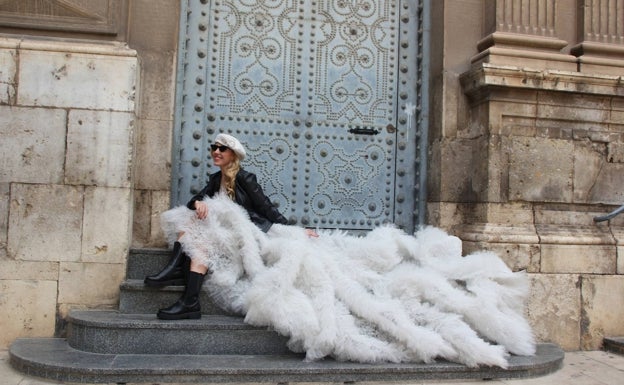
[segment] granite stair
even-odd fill
[[[624,337],[620,336],[616,337],[605,337],[603,340],[603,348],[604,350],[619,354],[624,354]]]
[[[565,353],[555,344],[539,344],[537,355],[530,357],[511,356],[509,368],[487,367],[469,368],[459,364],[441,361],[430,364],[366,364],[328,360],[306,362],[303,355],[291,352],[287,347],[287,339],[268,329],[249,326],[240,316],[228,314],[214,305],[205,293],[202,297],[202,318],[197,320],[163,321],[155,317],[157,309],[170,304],[180,296],[184,288],[174,286],[158,289],[145,287],[142,281],[144,276],[158,271],[168,260],[168,251],[161,249],[136,249],[129,252],[126,280],[120,285],[120,301],[118,310],[76,310],[69,313],[67,336],[63,338],[20,338],[13,343],[9,350],[10,362],[17,369],[28,374],[60,381],[87,383],[134,383],[149,382],[168,383],[273,382],[313,382],[396,381],[467,379],[520,378],[540,376],[559,370]]]

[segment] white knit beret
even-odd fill
[[[243,160],[246,155],[245,149],[238,139],[230,135],[221,133],[216,136],[214,143],[219,143],[228,147],[238,156],[239,160]]]

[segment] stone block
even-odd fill
[[[82,52],[71,52],[66,44],[55,46],[56,42],[50,41],[44,50],[20,49],[18,104],[25,106],[37,106],[67,108],[76,108],[98,110],[135,111],[135,89],[137,81],[137,58],[129,56],[114,56],[119,50],[111,50],[110,54]]]
[[[129,247],[129,239],[132,204],[131,189],[95,187],[88,187],[85,192],[85,203],[83,223],[82,250],[82,261],[105,263],[125,263]]]
[[[172,2],[169,0],[133,0],[130,5],[130,12],[133,16],[129,34],[132,47],[153,49],[162,52],[173,52],[177,49],[178,26],[178,20],[180,8],[177,2]]]
[[[607,153],[607,158],[608,162],[613,163],[624,163],[624,143],[609,143],[607,147],[608,152]]]
[[[170,195],[169,191],[159,191],[141,190],[135,192],[135,204],[133,234],[133,247],[167,247],[167,241],[160,225],[160,214],[170,208]]]
[[[151,194],[149,190],[135,190],[133,194],[134,202],[133,212],[132,239],[131,246],[135,248],[145,247],[149,243],[149,238],[151,218],[150,214],[151,204]]]
[[[595,223],[593,220],[594,216],[604,214],[604,212],[595,211],[597,207],[588,207],[585,205],[562,205],[554,204],[552,205],[543,205],[535,206],[534,210],[535,214],[535,222],[536,226],[543,226],[553,225],[556,227],[561,227],[570,226],[582,228],[587,228],[588,232],[592,228],[596,229],[601,228],[600,232],[605,232],[604,224]]]
[[[516,271],[525,270],[530,273],[535,273],[539,272],[540,260],[540,249],[538,245],[532,244],[504,243],[495,243],[473,242],[463,241],[463,251],[466,255],[477,251],[486,250],[496,253],[507,265],[511,270]]]
[[[146,120],[142,120],[140,128],[138,129],[136,155],[135,177],[136,179],[135,188],[141,189],[158,190],[167,190],[170,188],[171,164],[171,147],[172,143],[171,122],[167,121]]]
[[[624,274],[624,227],[620,226],[616,227],[612,225],[611,229],[617,244],[617,261],[616,274]],[[622,214],[619,215],[622,216]]]
[[[130,187],[131,181],[132,144],[135,119],[132,113],[101,111],[72,110],[69,115],[68,122],[66,175],[65,179],[67,184],[94,185],[112,187]]]
[[[175,50],[169,52],[151,51],[142,52],[141,57],[141,90],[140,94],[141,102],[141,119],[150,119],[169,122],[171,127],[174,110],[175,90],[175,61],[177,57]]]
[[[614,274],[616,269],[616,246],[590,245],[556,244],[541,244],[541,267],[540,271],[543,273],[568,273],[591,274]]]
[[[488,185],[488,171],[487,158],[482,156],[486,149],[487,143],[479,138],[474,140],[460,140],[446,141],[440,150],[441,162],[441,172],[439,189],[442,201],[453,201],[466,202],[477,201],[485,195]]]
[[[0,183],[0,258],[6,257],[7,253],[8,222],[9,212],[10,185],[9,183]]]
[[[2,316],[0,320],[0,347],[7,348],[17,337],[53,337],[55,329],[55,321],[57,286],[56,281],[16,280],[0,280],[0,312]]]
[[[451,229],[454,227],[459,225],[464,222],[463,216],[460,214],[459,205],[455,203],[439,202],[429,202],[426,209],[427,213],[426,223],[445,229]]]
[[[72,305],[80,305],[90,307],[105,305],[114,305],[118,304],[119,296],[119,286],[125,276],[125,264],[82,263],[68,262],[61,262],[58,286],[58,291],[59,295],[58,300],[59,304]]]
[[[517,226],[532,226],[534,222],[534,208],[532,204],[520,202],[516,202],[512,203],[507,203],[503,204],[499,203],[486,203],[481,205],[484,211],[483,222],[493,223],[502,225]]]
[[[151,219],[152,223],[151,228],[150,245],[154,247],[163,247],[167,246],[167,241],[163,232],[160,219],[161,213],[169,209],[170,207],[170,194],[169,189],[165,191],[156,191],[152,192],[152,206]]]
[[[610,152],[606,153],[605,145],[586,141],[576,141],[574,156],[574,201],[580,203],[584,203],[621,204],[624,200],[624,191],[620,188],[624,183],[624,163],[615,163],[608,158],[612,156],[619,156]]]
[[[516,137],[511,140],[511,145],[509,157],[509,199],[514,200],[521,200],[533,202],[572,202],[573,164],[573,143],[562,140],[555,140],[540,138]]]
[[[16,70],[17,69],[16,62],[17,52],[13,49],[0,49],[0,104],[10,105],[14,103],[16,90],[15,86]]]
[[[587,350],[596,350],[602,347],[603,337],[624,335],[624,297],[624,276],[584,276],[582,279],[582,310],[581,348]]]
[[[48,281],[57,281],[59,273],[59,262],[33,261],[14,260],[5,258],[0,258],[0,280],[25,280]]]
[[[41,183],[62,183],[64,167],[66,124],[66,112],[58,109],[27,108],[0,106],[0,134],[3,150],[0,154],[0,182]]]
[[[550,225],[545,225],[537,224],[535,227],[542,243],[547,244],[589,245],[595,245],[599,246],[612,245],[616,243],[614,237],[608,229],[605,224],[599,224],[595,226],[565,225],[558,224]]]
[[[579,339],[580,331],[581,310],[580,279],[577,275],[563,274],[529,274],[531,288],[527,308],[527,314],[536,336],[539,341],[556,343],[565,350],[578,350],[580,345]]]
[[[11,189],[8,239],[8,254],[11,259],[33,261],[76,261],[80,260],[83,210],[83,188],[79,187],[59,185],[35,185],[14,184]]]

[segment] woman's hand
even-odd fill
[[[208,208],[206,203],[202,201],[195,201],[195,204],[194,204],[196,212],[198,218],[203,220],[207,217],[208,213]]]
[[[305,232],[308,237],[315,238],[319,237],[318,233],[312,229],[305,228]]]

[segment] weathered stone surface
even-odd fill
[[[539,272],[540,262],[540,250],[538,245],[532,244],[508,243],[495,243],[475,242],[463,241],[463,250],[464,254],[468,254],[484,250],[491,251],[495,253],[506,263],[508,267],[514,271],[526,270],[527,272],[534,273]]]
[[[85,204],[83,224],[82,249],[82,261],[88,262],[111,263],[125,263],[129,247],[130,221],[132,205],[130,189],[95,187],[88,187],[85,192]]]
[[[118,303],[119,293],[119,286],[125,275],[125,264],[85,263],[65,262],[61,262],[58,287],[58,302],[64,304],[78,304],[85,306],[114,305]]]
[[[61,183],[63,176],[66,123],[66,112],[62,110],[37,108],[27,108],[0,106],[0,135],[4,149],[0,154],[0,182],[47,183]]]
[[[132,241],[131,246],[135,248],[148,246],[149,238],[151,218],[150,214],[151,206],[151,193],[146,190],[134,190],[133,195],[134,203],[132,221],[133,219],[132,232]]]
[[[554,225],[554,228],[562,227],[561,233],[565,232],[565,226],[570,226],[584,228],[588,232],[604,233],[607,229],[607,223],[595,223],[593,219],[596,215],[601,215],[605,213],[595,210],[598,208],[589,208],[585,205],[565,205],[554,204],[550,205],[538,205],[534,207],[535,223],[537,227],[542,226]],[[603,238],[607,240],[612,238]]]
[[[579,341],[581,312],[580,279],[577,275],[565,274],[529,274],[531,290],[527,307],[527,313],[537,339],[541,341],[555,342],[565,350],[579,350]]]
[[[137,144],[135,174],[136,180],[135,188],[141,189],[158,190],[168,190],[170,187],[171,173],[171,152],[166,150],[171,148],[172,135],[171,132],[171,122],[167,121],[143,120],[137,136],[138,141]]]
[[[441,165],[441,172],[439,178],[441,198],[442,201],[457,201],[461,202],[472,201],[477,201],[482,198],[488,186],[488,168],[485,157],[479,155],[485,151],[486,143],[480,139],[474,140],[460,140],[444,141],[440,149]]]
[[[562,224],[536,224],[535,227],[542,243],[549,244],[595,245],[615,245],[615,240],[605,225],[590,226]]]
[[[9,183],[0,183],[0,258],[6,257],[7,253],[7,247],[8,227],[10,188]]]
[[[516,203],[510,203],[504,204],[492,203],[482,204],[486,209],[486,221],[492,223],[504,225],[510,225],[515,227],[532,226],[534,222],[533,206],[528,203],[518,202]]]
[[[614,163],[613,159],[621,156],[611,151],[615,146],[609,145],[609,153],[604,143],[598,143],[586,141],[576,141],[574,155],[575,159],[574,196],[576,202],[583,203],[621,204],[624,200],[624,191],[620,188],[624,183],[624,163]]]
[[[0,104],[14,104],[16,88],[15,86],[16,66],[16,58],[17,54],[15,49],[0,49]]]
[[[134,124],[134,115],[130,113],[103,111],[72,110],[69,115],[69,121],[67,141],[66,184],[94,185],[112,187],[130,187],[131,181],[132,144]]]
[[[20,54],[20,63],[19,67],[20,79],[18,99],[18,104],[26,106],[38,106],[68,108],[80,108],[98,110],[134,111],[135,105],[135,90],[137,79],[137,59],[133,57],[93,54],[76,52],[61,52],[26,50],[21,49]],[[63,45],[59,49],[67,50],[67,46]]]
[[[140,95],[142,108],[138,111],[144,113],[140,117],[147,120],[159,120],[169,122],[170,128],[173,123],[175,84],[175,64],[177,57],[176,50],[166,52],[161,52],[147,51],[142,53],[141,58],[141,91]]]
[[[567,141],[536,138],[527,138],[517,137],[512,139],[510,152],[509,177],[509,195],[511,200],[521,200],[535,202],[572,202],[573,152],[573,144]]]
[[[2,316],[0,320],[0,347],[6,347],[18,337],[49,337],[54,335],[57,286],[55,281],[17,280],[7,280],[1,279],[0,284],[0,312]]]
[[[133,16],[130,31],[131,46],[142,52],[146,49],[165,52],[173,52],[177,48],[178,26],[177,20],[180,12],[180,8],[178,3],[167,0],[134,0],[130,5],[130,12]]]
[[[614,163],[624,163],[624,143],[609,143],[607,147],[608,152],[607,153],[607,158],[609,162]]]
[[[624,323],[620,321],[624,319],[624,276],[583,276],[582,281],[582,303],[583,315],[582,313],[581,346],[582,349],[593,350],[600,349],[602,345],[603,336],[619,336],[624,335]]]
[[[75,261],[80,260],[83,207],[83,188],[79,187],[55,185],[35,185],[13,184],[11,190],[8,238],[8,253],[11,258],[19,260],[40,261]]]
[[[154,191],[152,194],[151,228],[150,245],[154,247],[163,247],[167,246],[167,240],[162,229],[160,218],[161,213],[169,209],[170,207],[170,193],[168,189],[167,191]]]
[[[624,274],[624,227],[620,226],[612,226],[611,229],[617,244],[617,255],[616,274]],[[619,217],[624,216],[624,214],[620,214]]]
[[[59,262],[31,261],[15,260],[4,258],[0,258],[0,280],[31,280],[54,281],[58,281],[59,269]]]
[[[541,244],[541,267],[540,271],[543,273],[575,273],[598,274],[615,274],[616,266],[616,246],[587,245],[560,244]]]

